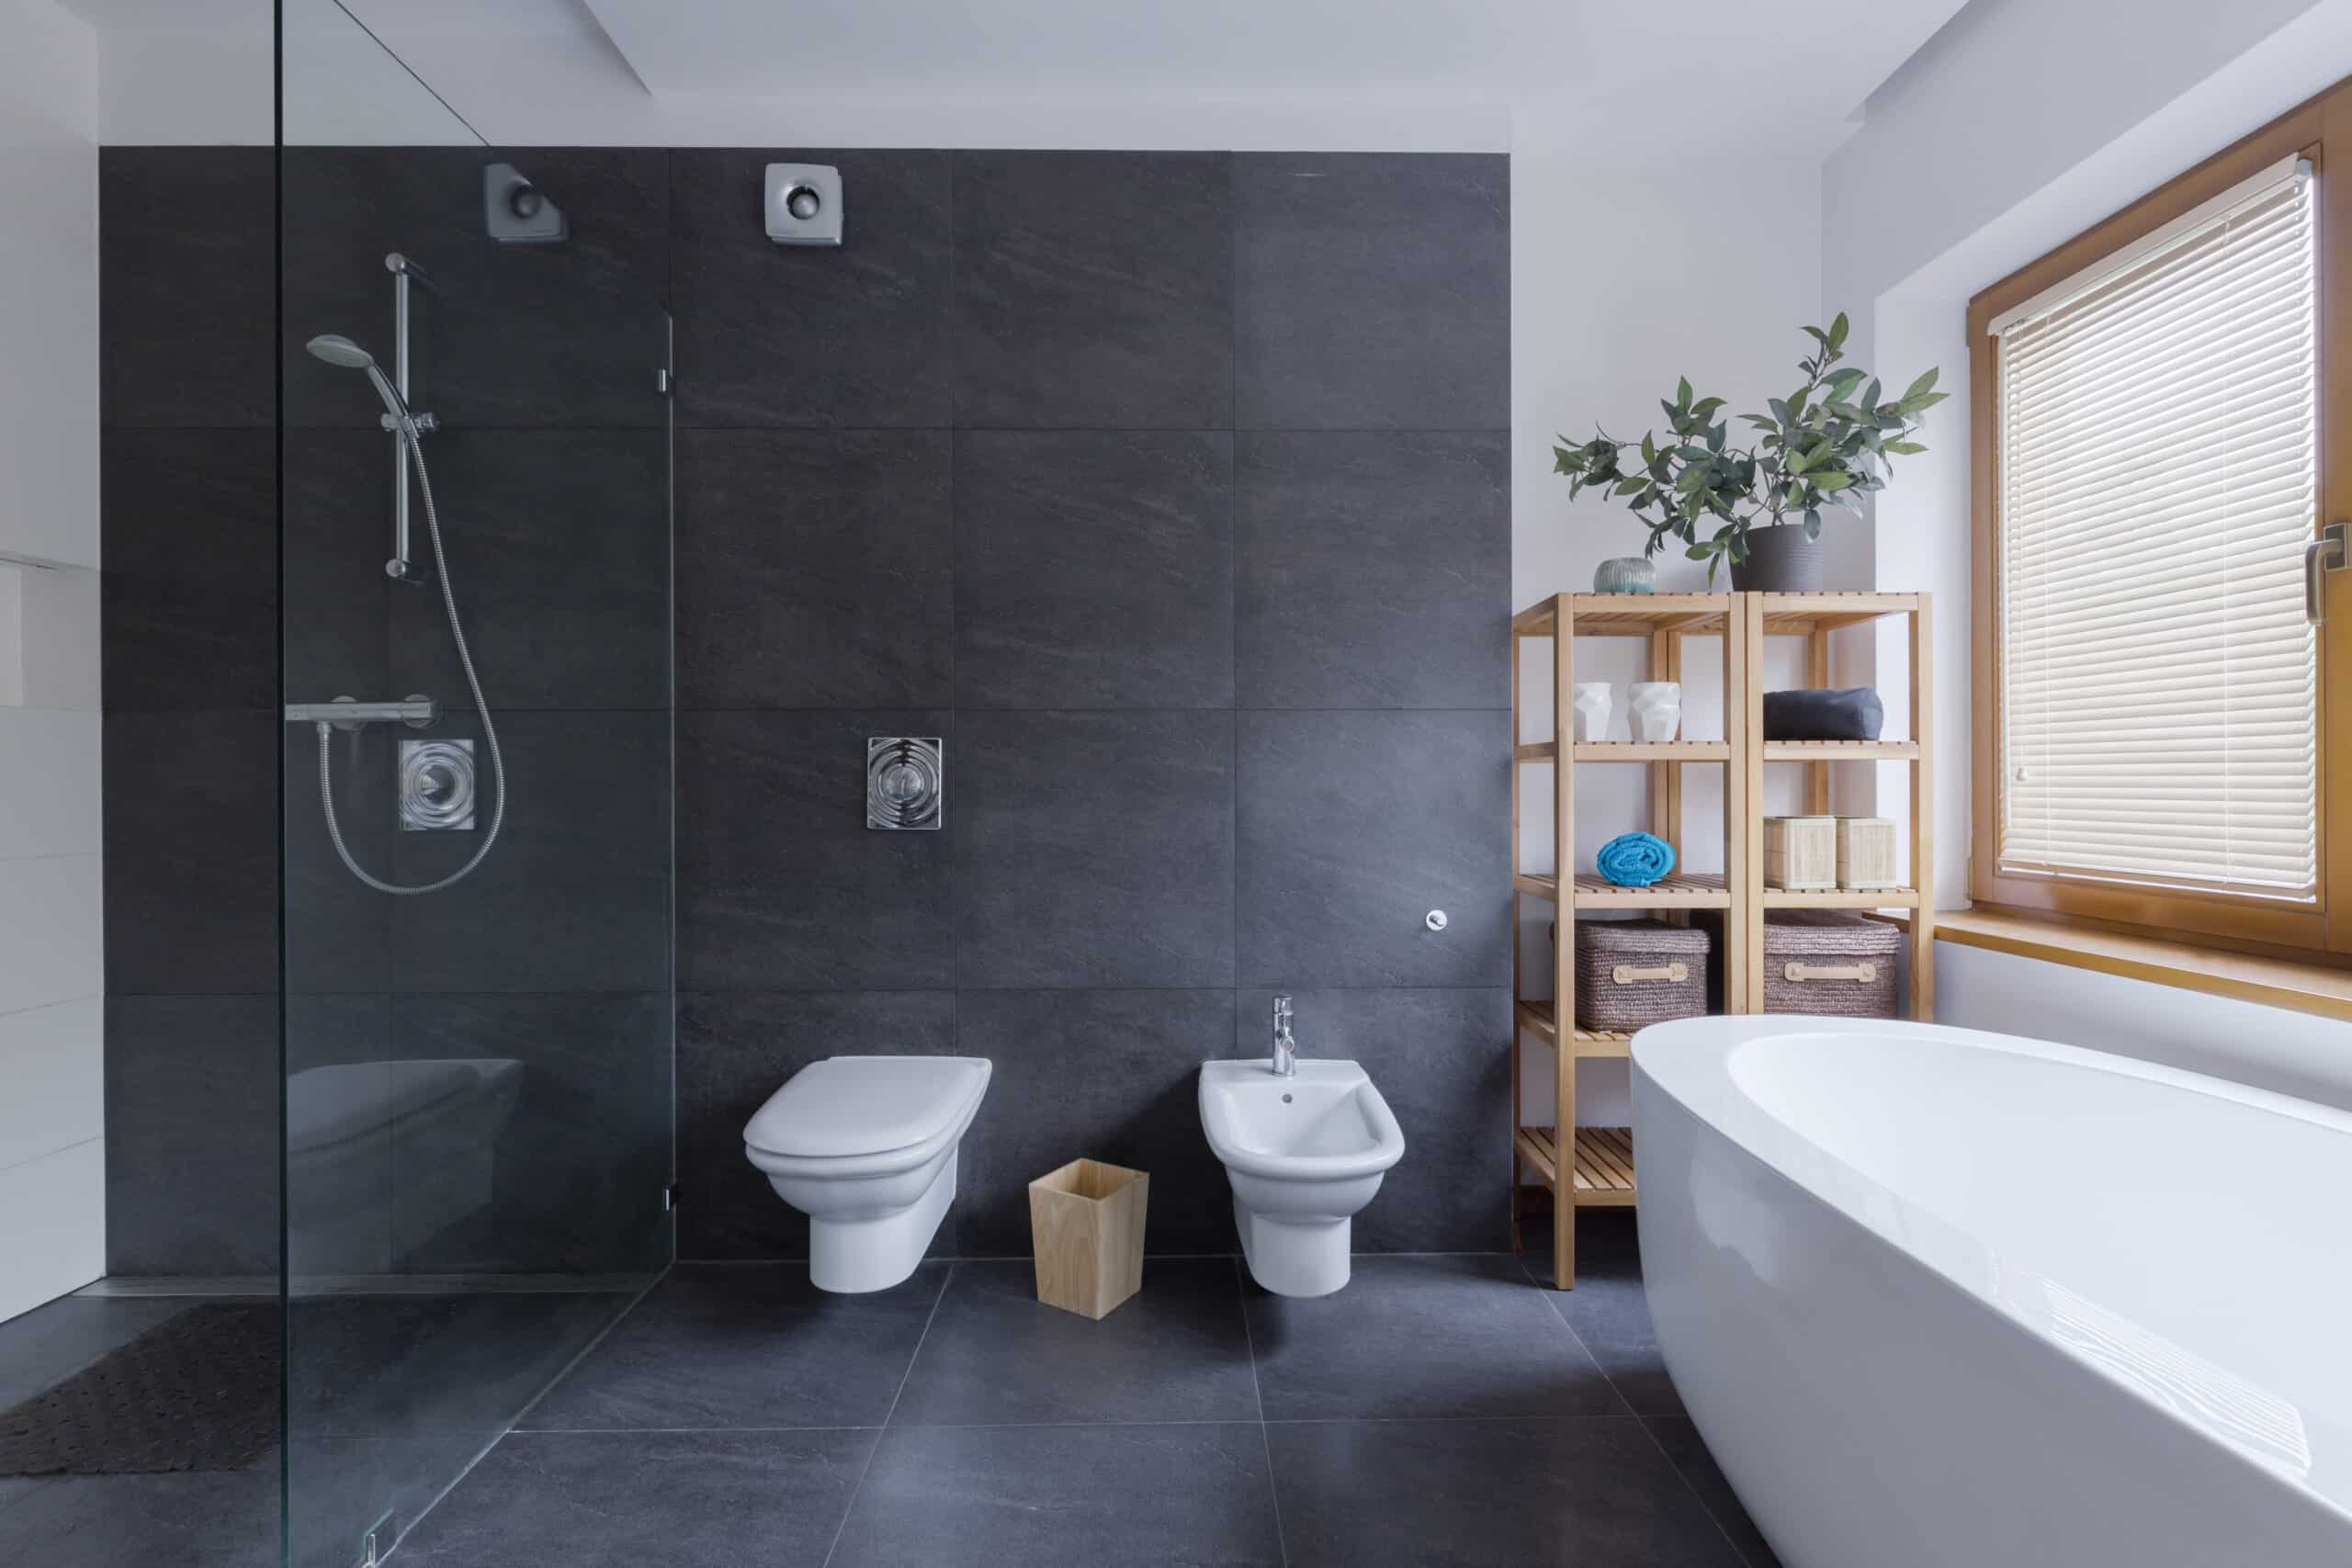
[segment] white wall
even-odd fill
[[[1902,375],[1939,363],[1954,398],[1929,416],[1927,457],[1911,460],[1879,500],[1875,530],[1865,540],[1876,585],[1892,591],[1931,590],[1937,598],[1937,904],[1964,905],[1970,830],[1969,488],[1967,463],[1965,301],[1976,292],[2352,71],[2352,0],[2151,0],[2121,10],[2110,0],[1975,0],[1869,101],[1862,128],[1823,165],[1823,297],[1854,311],[1856,355]],[[2352,1084],[2352,1031],[2296,1014],[1945,943],[1939,946],[1939,1020],[2034,1034],[2165,1060],[2308,1095],[2327,1083]],[[1904,770],[1888,766],[1877,781],[1894,816]],[[1892,685],[1902,657],[1885,645],[1874,651]]]
[[[1699,181],[1687,165],[1600,169],[1591,148],[1560,148],[1524,125],[1512,151],[1513,439],[1513,608],[1592,583],[1594,567],[1609,557],[1639,554],[1646,534],[1630,513],[1590,491],[1571,502],[1566,479],[1552,472],[1555,437],[1587,438],[1596,423],[1621,438],[1656,425],[1679,375],[1740,410],[1792,389],[1819,302],[1819,166],[1811,157],[1714,164]],[[1585,769],[1577,803],[1577,863],[1588,868],[1600,843],[1619,833],[1645,828],[1645,769]],[[1722,870],[1722,766],[1685,767],[1686,836],[1678,849],[1691,870]],[[1692,639],[1685,648],[1686,735],[1697,739],[1723,736],[1719,641]],[[1550,768],[1521,769],[1523,867],[1537,872],[1553,868]],[[1579,1122],[1621,1125],[1631,1120],[1623,1064],[1595,1062],[1579,1072]],[[1644,677],[1639,642],[1583,638],[1577,649],[1578,677],[1615,682],[1622,734],[1624,682]],[[1548,995],[1550,906],[1521,899],[1520,936],[1530,996]],[[1550,735],[1550,643],[1529,644],[1521,672],[1527,739]],[[1528,1122],[1547,1122],[1552,1092],[1549,1053],[1538,1044],[1523,1054]],[[1672,554],[1657,559],[1661,591],[1705,589],[1704,566]],[[1775,682],[1799,683],[1800,650],[1778,644],[1769,652]],[[1792,807],[1794,776],[1767,781]]]
[[[47,0],[0,0],[0,1320],[87,1282],[103,1272],[104,1232],[97,600],[97,77],[96,40],[87,26]]]

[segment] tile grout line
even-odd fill
[[[842,1518],[820,1567],[829,1568],[843,1538],[864,1484],[896,1412],[929,1331],[946,1295],[958,1264],[950,1262],[928,1315],[880,1427],[874,1429],[876,1434],[845,1502]]]
[[[1718,1513],[1649,1426],[1650,1417],[1635,1408],[1556,1304],[1547,1297],[1552,1294],[1535,1277],[1522,1254],[1516,1258],[1532,1287],[1547,1294],[1545,1304],[1600,1372],[1635,1425],[1663,1460],[1725,1542],[1736,1561],[1747,1564],[1747,1557]]]
[[[1238,1291],[1237,1303],[1245,1331],[1245,1344],[1250,1359],[1254,1398],[1258,1407],[1261,1444],[1267,1465],[1270,1504],[1273,1512],[1277,1534],[1278,1557],[1283,1568],[1288,1568],[1286,1535],[1283,1529],[1271,1444],[1270,1427],[1265,1414],[1261,1383],[1259,1378],[1253,1336],[1247,1316],[1247,1281],[1242,1259],[1237,1255],[1233,1259]]]

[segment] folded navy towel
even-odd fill
[[[1667,842],[1646,832],[1634,832],[1618,836],[1601,846],[1595,860],[1599,873],[1612,884],[1626,886],[1648,886],[1670,873],[1676,863],[1675,851]]]
[[[1883,722],[1883,703],[1871,687],[1837,689],[1799,689],[1764,693],[1762,703],[1764,735],[1768,740],[1878,740]]]

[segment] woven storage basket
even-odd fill
[[[1897,957],[1903,935],[1897,927],[1859,916],[1822,910],[1783,910],[1769,914],[1764,928],[1764,981],[1766,1013],[1800,1013],[1892,1019],[1897,1016]]]
[[[1649,1024],[1704,1014],[1711,938],[1705,931],[1648,919],[1577,922],[1575,929],[1577,945],[1576,1027],[1592,1031],[1633,1032]]]

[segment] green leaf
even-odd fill
[[[1678,379],[1676,409],[1687,412],[1690,408],[1693,396],[1693,390],[1686,376]]]
[[[1939,367],[1930,367],[1906,389],[1902,400],[1907,402],[1931,389],[1937,382],[1939,373]]]
[[[1888,453],[1906,456],[1918,454],[1928,450],[1922,444],[1906,441],[1888,441],[1883,444],[1883,450]]]
[[[1613,492],[1616,496],[1624,496],[1633,494],[1645,488],[1648,482],[1645,477],[1634,476],[1625,479],[1619,482]]]
[[[1724,406],[1725,400],[1719,397],[1711,397],[1701,400],[1690,407],[1690,412],[1693,420],[1702,423],[1708,421],[1717,410]]]
[[[1828,346],[1834,350],[1841,348],[1848,336],[1849,323],[1847,315],[1841,311],[1832,323],[1826,341]]]
[[[1833,492],[1849,488],[1856,481],[1853,475],[1841,473],[1831,473],[1811,481],[1815,488],[1826,493]]]

